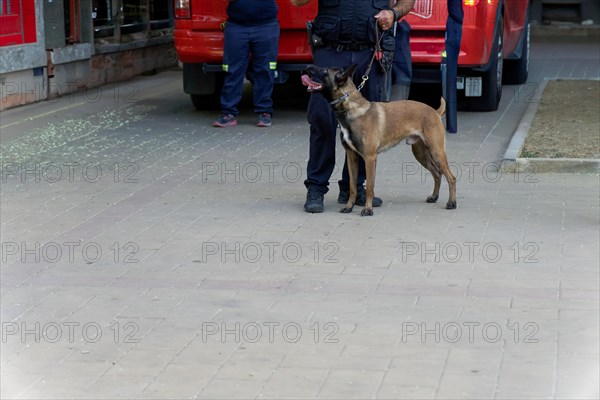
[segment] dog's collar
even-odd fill
[[[344,92],[342,96],[339,98],[330,102],[331,105],[334,106],[339,104],[347,100],[348,99],[350,94]]]

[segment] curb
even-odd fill
[[[538,108],[540,101],[533,101],[529,104],[518,125],[514,133],[504,154],[501,169],[508,172],[512,170],[516,160],[518,159],[528,133]],[[539,92],[540,94],[540,100],[547,84],[548,80],[541,81]]]
[[[503,157],[501,168],[502,172],[510,172],[514,173],[529,172],[544,173],[542,172],[561,173],[600,173],[600,159],[554,158],[523,158],[519,157],[535,116],[543,94],[549,80],[546,79],[540,83],[539,96],[539,101],[535,101],[529,104],[511,139]]]
[[[542,25],[531,23],[531,31],[532,37],[562,37],[560,38],[569,37],[575,37],[595,39],[600,38],[600,25],[590,25],[560,24]]]
[[[502,172],[519,173],[600,173],[600,159],[585,159],[563,158],[518,158],[514,160],[503,160],[502,167]]]

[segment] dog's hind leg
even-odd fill
[[[452,173],[449,167],[445,152],[440,150],[431,153],[431,154],[447,181],[449,186],[449,199],[446,205],[446,209],[457,209],[456,196],[456,179]]]
[[[343,213],[351,213],[356,200],[357,192],[358,166],[358,157],[360,157],[356,152],[346,146],[346,152],[347,164],[349,176],[349,198],[347,203],[345,207],[339,211]]]
[[[432,195],[427,197],[426,202],[431,203],[437,202],[439,195],[439,191],[441,184],[441,173],[439,168],[436,164],[431,155],[429,150],[422,140],[417,140],[411,147],[413,154],[419,163],[424,167],[432,174],[434,181],[434,187]]]

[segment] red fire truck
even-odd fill
[[[485,111],[496,110],[502,93],[502,83],[521,84],[527,80],[529,61],[529,18],[530,0],[462,0],[464,13],[462,40],[458,63],[457,85],[459,108]],[[174,38],[176,51],[183,68],[183,90],[190,95],[196,109],[213,108],[218,105],[223,76],[221,65],[227,2],[222,0],[175,0],[175,23]],[[417,0],[411,13],[405,17],[411,28],[410,36],[414,83],[441,82],[440,64],[445,44],[444,40],[447,15],[447,0]],[[293,7],[288,0],[278,0],[280,26],[281,30],[276,78],[277,83],[286,82],[290,76],[298,75],[312,60],[306,32],[306,22],[313,19],[317,10],[317,0],[303,7]],[[300,82],[299,78],[291,81]]]

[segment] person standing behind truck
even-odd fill
[[[270,127],[272,123],[273,102],[272,95],[278,50],[280,28],[277,18],[278,8],[275,0],[230,0],[227,9],[227,20],[224,31],[223,69],[225,76],[220,98],[222,115],[212,123],[214,127],[228,127],[237,125],[236,117],[239,113],[237,106],[241,102],[244,79],[250,58],[252,59],[253,92],[254,110],[259,116],[257,126],[262,127]]]
[[[412,81],[412,59],[410,45],[410,31],[411,27],[405,19],[403,19],[397,23],[395,30],[395,49],[392,67],[392,83],[389,101],[407,100],[409,97],[411,81]],[[395,0],[390,0],[390,6],[392,7],[398,2]],[[411,3],[414,5],[414,1]]]

